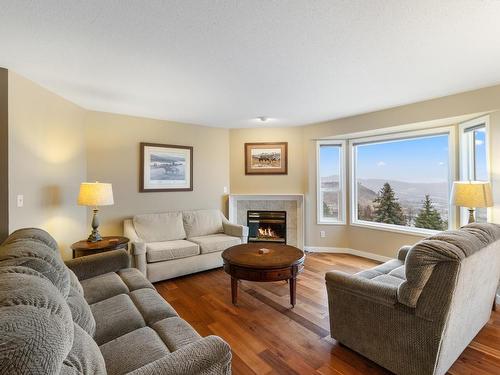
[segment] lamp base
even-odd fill
[[[87,240],[89,242],[97,242],[101,240],[102,240],[102,238],[98,230],[99,222],[97,215],[99,209],[95,208],[93,210],[92,230],[92,231]]]
[[[95,230],[92,230],[92,232],[89,236],[87,240],[87,242],[97,242],[102,240],[102,237],[96,228]]]
[[[469,213],[468,224],[474,223],[475,221],[475,217],[474,215],[475,209],[471,208],[469,210],[468,208]]]

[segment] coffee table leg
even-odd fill
[[[238,286],[238,279],[231,277],[231,288],[232,302],[235,306],[237,304]]]
[[[289,279],[290,293],[290,302],[293,308],[295,306],[296,302],[296,278],[291,278]]]

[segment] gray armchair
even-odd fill
[[[352,275],[337,271],[326,273],[326,281],[329,304],[331,335],[338,341],[398,375],[444,375],[474,337],[489,320],[500,274],[500,226],[493,224],[471,224],[459,230],[443,232],[419,242],[413,247],[406,246],[400,249],[398,258],[368,270]]]

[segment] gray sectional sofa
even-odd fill
[[[39,229],[24,229],[14,232],[0,247],[0,374],[132,374],[136,375],[157,374],[231,374],[231,350],[227,343],[217,336],[202,337],[159,295],[151,284],[137,269],[129,268],[129,255],[122,249],[75,259],[64,263],[61,258],[55,241],[49,234]]]
[[[405,246],[399,250],[398,258],[368,270],[352,275],[337,271],[328,272],[326,276],[332,337],[398,375],[444,375],[479,331],[489,320],[500,275],[500,226],[493,224],[470,224],[458,230],[439,233],[412,246]]]
[[[152,282],[163,280],[222,266],[221,252],[231,246],[247,242],[248,234],[248,227],[230,223],[224,216],[220,210],[214,209],[207,210],[183,211],[138,215],[124,221],[124,235],[131,240],[130,250],[134,266],[138,269]]]

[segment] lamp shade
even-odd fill
[[[98,183],[100,182],[90,183],[86,182],[81,184],[78,199],[78,204],[80,205],[97,207],[98,206],[112,205],[114,204],[112,188],[112,184],[108,183]]]
[[[458,181],[453,183],[452,194],[452,203],[457,206],[472,208],[481,208],[494,206],[493,204],[491,185],[489,182],[475,181]]]

